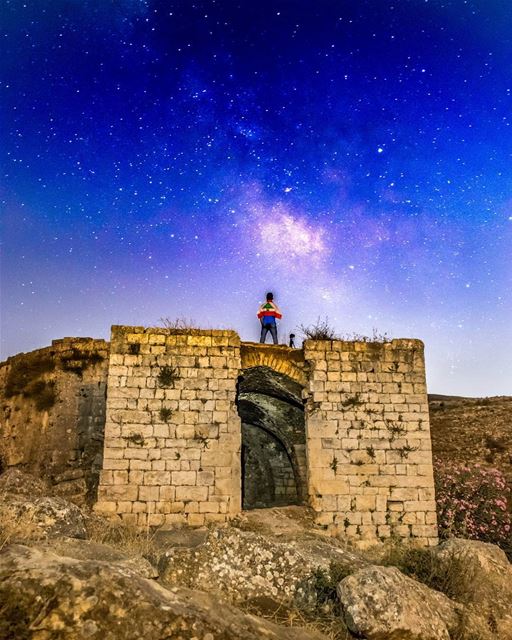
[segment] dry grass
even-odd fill
[[[44,534],[37,524],[34,519],[35,509],[28,509],[24,511],[10,508],[8,504],[2,504],[0,508],[0,551],[8,544],[41,540],[45,538]],[[0,502],[3,502],[3,496],[0,496]]]
[[[158,547],[155,541],[155,532],[149,527],[142,528],[127,524],[118,519],[110,519],[91,513],[86,519],[87,536],[88,540],[113,547],[130,555],[136,555],[145,557],[153,554],[157,552]]]
[[[330,640],[354,640],[341,618],[329,610],[322,611],[317,609],[303,609],[294,605],[283,603],[279,604],[271,600],[266,601],[261,599],[237,604],[238,607],[245,612],[264,618],[280,626],[305,629],[321,633]]]
[[[315,323],[307,326],[303,325],[300,325],[299,329],[307,340],[334,340],[338,339],[336,331],[329,323],[328,317],[324,320],[319,317]]]
[[[393,540],[384,545],[384,549],[379,558],[375,558],[374,562],[381,565],[397,567],[402,573],[424,584],[430,588],[443,593],[450,598],[464,604],[468,603],[468,594],[473,591],[475,582],[478,578],[474,568],[463,555],[453,556],[441,562],[429,549],[406,544],[399,541]]]
[[[194,320],[181,317],[176,318],[172,319],[168,317],[163,317],[159,319],[163,327],[171,331],[171,333],[174,331],[180,332],[192,330],[196,330],[201,329]]]

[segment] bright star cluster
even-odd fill
[[[246,341],[259,337],[255,313],[267,290],[272,290],[284,314],[280,328],[282,341],[299,327],[327,317],[340,333],[418,337],[425,341],[430,391],[466,395],[512,394],[512,75],[512,8],[505,2],[482,0],[319,0],[262,0],[258,2],[223,0],[99,0],[36,2],[5,0],[0,31],[2,194],[2,357],[44,346],[56,337],[84,335],[108,338],[110,324],[156,325],[161,317],[193,319],[200,326],[235,328]]]

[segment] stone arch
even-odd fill
[[[241,343],[241,368],[244,370],[255,367],[266,367],[287,376],[304,387],[307,382],[303,350],[290,348],[284,345],[276,345],[252,343]]]
[[[258,463],[258,456],[267,460],[266,473],[274,476],[267,481],[262,482],[262,487],[274,487],[274,494],[288,499],[288,504],[304,503],[307,495],[306,470],[306,446],[304,406],[302,400],[302,385],[290,377],[265,366],[257,366],[243,369],[239,379],[237,400],[238,410],[242,423],[242,441],[245,456],[241,462],[251,462],[251,468],[245,466],[243,480],[245,496],[256,493],[251,489],[248,493],[248,482],[256,482],[255,478],[263,473],[264,462]],[[269,502],[263,495],[259,502]],[[275,504],[267,504],[262,506],[276,506],[277,498]]]

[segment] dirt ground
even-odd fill
[[[512,487],[512,397],[501,396],[485,398],[468,398],[452,396],[430,395],[429,399],[431,432],[434,457],[439,460],[479,463],[488,467],[495,467],[502,471]]]

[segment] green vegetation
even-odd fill
[[[391,442],[398,438],[403,437],[407,431],[406,427],[398,422],[386,421],[386,425],[390,434],[390,438]]]
[[[176,333],[183,333],[189,331],[194,331],[200,329],[197,325],[194,320],[185,318],[179,318],[171,319],[167,317],[161,317],[160,321],[163,327],[168,330],[169,334]]]
[[[339,601],[337,597],[337,585],[345,578],[352,573],[352,570],[342,563],[331,561],[328,570],[318,567],[313,573],[313,586],[316,597],[316,607],[320,609],[326,606],[335,614],[339,614]]]
[[[445,560],[441,563],[428,548],[421,548],[406,544],[393,538],[390,543],[386,544],[384,555],[375,563],[385,566],[393,566],[398,568],[401,572],[433,589],[437,590],[454,599],[461,600],[461,580],[466,580],[468,576],[468,564],[465,558],[461,556],[454,556],[449,561]]]
[[[338,338],[335,330],[330,324],[327,317],[324,321],[319,317],[315,323],[308,326],[300,325],[299,330],[304,334],[305,339],[316,340],[337,340]]]
[[[172,386],[177,379],[178,381],[179,377],[178,371],[175,367],[167,366],[163,366],[160,371],[157,377],[158,382],[159,386],[164,388]]]
[[[403,446],[396,449],[402,459],[406,459],[410,453],[414,452],[414,451],[418,450],[418,447],[412,447],[411,445],[407,444]]]
[[[144,446],[146,443],[144,438],[142,434],[138,433],[133,433],[128,436],[123,436],[126,441],[138,446]]]
[[[356,394],[347,398],[343,401],[341,403],[343,407],[349,408],[359,406],[363,404],[363,402],[360,397],[358,393],[356,393]]]
[[[160,420],[164,422],[168,422],[168,421],[172,415],[172,410],[168,408],[161,408],[159,412],[159,416]]]

